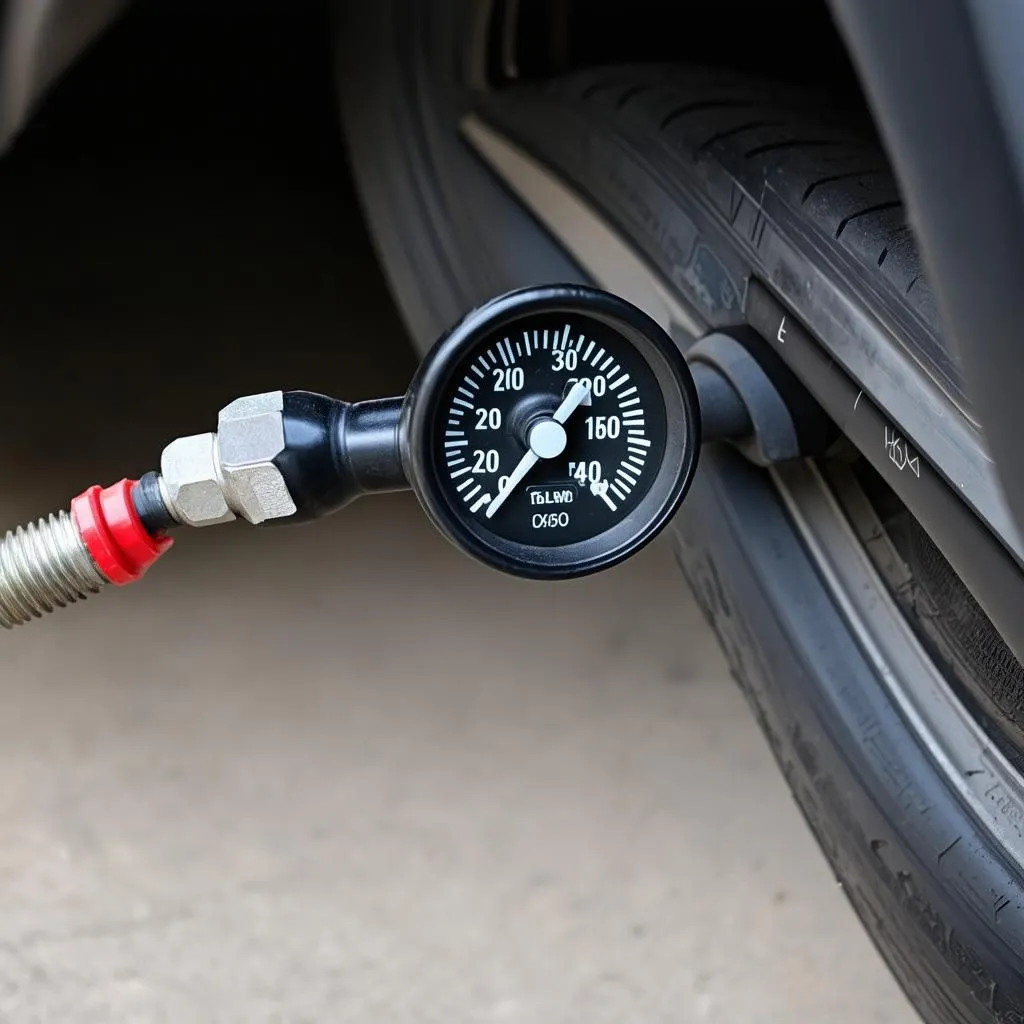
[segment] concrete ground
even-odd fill
[[[662,541],[619,570],[569,585],[546,586],[505,579],[464,559],[433,532],[407,494],[365,501],[317,527],[256,531],[239,525],[189,534],[138,589],[111,593],[0,639],[0,1020],[16,1022],[453,1022],[752,1021],[909,1022],[913,1016],[859,927],[803,823]],[[211,428],[219,404],[249,390],[307,385],[354,399],[402,391],[414,364],[349,195],[327,93],[309,92],[305,129],[280,114],[287,160],[263,130],[272,101],[249,121],[240,94],[209,100],[201,129],[151,100],[137,68],[103,89],[82,78],[83,101],[65,95],[0,169],[0,328],[8,363],[0,419],[1,519],[11,523],[55,508],[88,483],[144,472],[174,434]],[[147,96],[145,118],[124,96]]]

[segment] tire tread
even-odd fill
[[[855,262],[864,278],[911,312],[941,357],[940,378],[964,399],[953,351],[943,342],[935,300],[917,247],[907,225],[906,211],[880,143],[870,133],[839,127],[826,99],[814,100],[782,86],[753,81],[717,70],[670,67],[627,66],[584,72],[547,85],[559,98],[576,100],[596,116],[624,119],[653,141],[696,165],[711,157],[745,183],[767,182],[811,230]]]

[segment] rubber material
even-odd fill
[[[712,324],[733,323],[746,317],[747,248],[758,224],[719,217],[768,179],[790,212],[773,224],[785,242],[825,267],[905,345],[950,393],[963,402],[960,373],[938,335],[936,314],[892,179],[881,171],[858,175],[873,151],[852,135],[783,103],[773,90],[709,72],[612,68],[552,83],[543,91],[528,89],[488,105],[487,118],[564,175],[651,259]],[[813,742],[813,781],[796,795],[860,916],[903,987],[932,1022],[1024,1020],[1024,974],[1009,916],[1024,905],[1018,896],[1021,864],[1008,864],[993,838],[958,811],[939,769],[913,742],[894,709],[866,730],[862,722],[837,720]],[[788,638],[799,658],[814,668],[794,696],[777,665],[766,668],[759,695],[762,725],[770,712],[778,720],[769,735],[785,770],[810,751],[802,722],[830,678],[820,674],[823,636],[807,618],[803,635],[793,622]],[[747,621],[734,622],[712,607],[712,621],[728,650],[740,630],[749,646],[742,669],[752,675],[751,652],[778,643],[764,632],[778,615],[751,606],[725,575],[719,585],[730,588],[725,607]],[[949,832],[947,842],[923,835],[907,816],[893,813],[883,829],[866,812],[895,787],[927,794],[945,792],[950,818],[941,818],[934,795],[921,796],[916,813],[935,814]],[[721,526],[687,503],[680,521],[702,547],[706,564],[720,565]],[[979,917],[973,892],[989,892],[1000,916]],[[871,747],[885,748],[892,776],[870,765]],[[752,535],[736,541],[751,565],[761,558]],[[691,176],[692,192],[671,187],[682,166]],[[853,667],[835,683],[842,689],[861,687]],[[786,291],[789,305],[800,316],[799,285]],[[854,704],[840,702],[834,714],[863,714]],[[849,778],[847,764],[867,758],[869,764]],[[836,647],[829,655],[834,678],[842,661]],[[784,599],[774,586],[769,601]]]
[[[362,491],[381,492],[399,490],[408,487],[401,456],[399,427],[403,396],[384,399],[370,400],[350,405],[347,410],[342,436],[345,457]]]
[[[937,334],[934,304],[914,294],[925,286],[891,177],[853,173],[872,151],[841,130],[802,123],[771,91],[712,73],[623,68],[580,75],[489,103],[486,118],[570,180],[715,325],[743,320],[750,267],[746,253],[758,224],[719,217],[767,179],[787,204],[790,218],[775,218],[775,230],[792,246],[830,271],[853,301],[870,302],[870,309],[946,388],[961,398],[959,373]],[[1021,864],[1009,863],[992,837],[963,813],[936,767],[892,708],[867,720],[868,711],[850,699],[838,701],[809,736],[807,720],[830,685],[846,697],[864,686],[852,661],[843,673],[845,641],[835,629],[822,633],[810,615],[801,621],[770,602],[797,600],[785,579],[790,563],[776,563],[779,579],[767,588],[765,608],[755,607],[736,581],[762,560],[757,531],[736,538],[742,516],[712,518],[688,501],[679,520],[704,567],[689,573],[727,650],[742,659],[736,671],[757,694],[759,718],[813,828],[861,918],[906,991],[932,1022],[1024,1021],[1024,964],[1010,915],[1019,913]],[[721,566],[724,523],[743,556],[718,581],[725,603],[708,593],[705,574]],[[908,806],[877,819],[870,809],[894,797]],[[979,916],[975,892],[987,892],[1000,915]],[[919,828],[913,814],[935,816],[937,833]],[[797,687],[786,675],[795,660],[806,667]],[[682,167],[690,174],[691,191],[672,187]],[[802,784],[792,766],[809,758],[809,776]],[[786,298],[798,316],[800,287],[795,285]],[[790,618],[786,631],[778,637],[778,618]],[[755,502],[756,487],[735,501]],[[759,666],[766,649],[780,655]],[[890,775],[879,770],[880,749]],[[914,273],[901,288],[900,274]]]
[[[968,813],[870,670],[799,539],[768,477],[730,453],[708,448],[676,523],[682,564],[752,705],[788,783],[855,909],[905,991],[930,1023],[1024,1022],[1022,872]],[[768,183],[783,209],[776,226],[783,240],[842,282],[848,300],[880,322],[962,407],[967,407],[959,367],[941,338],[933,297],[883,153],[875,141],[836,127],[829,105],[732,74],[681,68],[606,68],[485,98],[483,116],[575,188],[714,329],[743,323],[745,289],[763,215],[759,201]],[[415,5],[405,0],[381,0],[373,5],[350,4],[373,29],[368,36],[351,20],[345,46],[374,55],[372,72],[357,64],[347,92],[354,100],[370,94],[379,117],[348,122],[361,189],[370,213],[392,280],[401,294],[432,292],[433,265],[425,261],[411,271],[391,256],[395,224],[404,224],[411,245],[425,246],[431,223],[445,224],[445,245],[437,250],[448,282],[481,263],[481,240],[459,229],[462,217],[493,224],[492,213],[465,196],[456,216],[446,217],[445,197],[459,194],[459,180],[434,156],[448,134],[454,147],[461,114],[445,76],[462,41],[433,23],[413,55],[399,27]],[[399,110],[430,143],[396,158],[395,124],[391,112]],[[506,242],[504,289],[529,282],[528,271],[512,257],[523,237]],[[1024,811],[1002,792],[991,794],[1012,821],[1024,822]],[[800,280],[786,291],[799,315]],[[412,91],[407,67],[418,67]]]
[[[399,449],[398,428],[403,399],[395,398],[351,404],[320,394],[306,391],[284,392],[283,405],[285,448],[274,460],[298,509],[291,517],[267,521],[266,525],[280,525],[316,519],[336,511],[365,492],[401,489],[407,486]]]
[[[988,632],[978,637],[975,618],[959,618],[961,637],[975,648],[985,639],[1000,641],[988,649],[994,652],[1001,646],[1012,662],[1012,650],[1024,652],[1024,624],[1019,611],[1024,599],[1024,573],[942,477],[894,431],[884,412],[848,378],[816,343],[812,336],[790,316],[786,346],[788,363],[806,378],[814,380],[821,405],[832,411],[844,434],[863,454],[864,459],[897,495],[902,490],[901,502],[951,562],[961,567],[961,588],[983,596],[990,618]],[[1021,718],[1021,694],[1008,704],[1005,677],[989,672],[971,674],[963,672],[960,681],[989,713],[980,716],[989,734],[1013,759],[1024,763],[1024,733],[1015,720]],[[750,283],[745,310],[752,325],[769,335],[786,313],[778,301],[760,282]],[[926,634],[936,613],[922,603],[913,614]],[[947,633],[957,617],[947,608]],[[888,439],[890,447],[877,442]]]
[[[486,119],[569,181],[624,232],[684,295],[689,293],[712,323],[758,316],[757,299],[763,288],[753,271],[763,266],[761,240],[770,237],[772,250],[793,254],[774,264],[770,290],[784,299],[777,319],[754,323],[765,338],[777,340],[774,352],[798,368],[799,346],[777,338],[789,310],[792,329],[799,331],[799,320],[817,321],[825,308],[828,322],[846,326],[869,317],[890,324],[894,345],[913,337],[897,328],[911,322],[908,297],[893,291],[884,273],[888,259],[853,262],[840,245],[856,224],[869,225],[876,215],[847,208],[836,226],[802,198],[833,186],[807,180],[806,160],[822,161],[819,150],[833,147],[801,143],[795,134],[810,114],[783,110],[770,85],[759,91],[759,103],[787,128],[789,145],[747,148],[761,129],[729,126],[739,89],[750,96],[752,85],[699,71],[670,69],[658,80],[651,68],[608,69],[494,97],[486,105]],[[1019,658],[1024,647],[1018,614],[1022,577],[1006,553],[971,512],[974,477],[938,477],[948,492],[941,502],[929,500],[915,464],[889,482],[921,519]],[[801,377],[838,423],[855,420],[857,388],[840,408],[826,399],[842,376],[844,391],[852,384],[821,345],[814,361],[823,368],[812,385],[808,359],[799,358]],[[940,435],[959,413],[922,405],[916,409],[926,434]],[[855,150],[850,133],[822,127],[811,119],[801,134],[808,140],[845,136],[842,167]],[[883,426],[878,433],[859,433],[868,456],[887,455]],[[900,411],[880,401],[891,437],[902,437]],[[1001,681],[980,675],[971,686],[983,698],[995,696]],[[830,298],[811,292],[811,273],[828,273]],[[865,240],[864,252],[873,252],[888,237],[884,230],[875,241]],[[781,266],[805,268],[806,276],[787,268],[787,278],[777,272]],[[1002,728],[998,718],[985,726]]]
[[[157,472],[151,471],[143,475],[132,489],[132,498],[135,509],[148,532],[152,535],[160,534],[179,525],[165,503],[160,485],[160,476]]]
[[[730,452],[709,449],[676,528],[678,558],[772,749],[797,802],[853,906],[907,995],[929,1024],[1019,1024],[1024,1018],[1024,885],[1017,865],[1009,864],[937,772],[854,641],[767,478]]]
[[[702,439],[703,443],[721,440],[737,440],[747,437],[752,429],[750,415],[739,393],[725,376],[711,365],[691,362],[689,363],[700,406]]]
[[[132,492],[137,481],[125,479],[104,489],[95,484],[71,501],[71,516],[79,535],[97,567],[111,583],[121,586],[137,581],[148,569],[174,543],[170,536],[151,536],[139,516],[132,499]]]
[[[743,433],[730,437],[744,456],[757,465],[766,466],[805,455],[818,454],[816,450],[802,451],[793,417],[775,386],[763,368],[751,355],[748,349],[725,332],[706,335],[690,348],[687,357],[693,368],[712,368],[730,383],[741,400],[751,422],[751,428]],[[702,416],[706,409],[702,398]]]
[[[827,106],[770,83],[708,70],[642,66],[604,69],[521,90],[505,102],[499,93],[484,111],[520,136],[519,127],[542,105],[562,104],[589,119],[606,119],[626,136],[646,138],[645,152],[669,171],[667,156],[696,167],[711,206],[740,213],[740,196],[745,192],[757,197],[770,181],[772,193],[788,207],[804,240],[872,301],[875,313],[962,406],[969,404],[955,355],[941,336],[935,300],[906,218],[906,212],[880,146],[869,135],[837,125]],[[671,202],[668,193],[652,193],[647,204],[630,207],[606,164],[586,184],[603,209],[608,201],[618,223],[645,244],[663,248],[657,263],[682,283],[689,274],[708,289],[699,304],[711,314],[739,312],[743,283],[724,267],[691,265],[693,235],[665,204]],[[756,231],[757,225],[736,223],[736,231]],[[555,155],[570,139],[553,140]],[[669,232],[665,241],[659,242],[657,232]]]

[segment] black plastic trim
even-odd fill
[[[779,327],[785,319],[784,345],[786,362],[843,432],[878,472],[916,518],[955,569],[1019,660],[1024,660],[1024,620],[1019,613],[1024,604],[1024,574],[1006,550],[923,455],[910,445],[903,433],[818,344],[794,316],[760,283],[752,280],[747,292],[746,311],[750,325],[766,338],[779,338]]]

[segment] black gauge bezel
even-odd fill
[[[438,341],[424,359],[404,399],[400,427],[402,457],[408,480],[430,519],[451,542],[476,559],[500,571],[532,579],[571,579],[612,567],[638,551],[658,534],[677,510],[692,483],[700,447],[700,418],[698,397],[691,373],[679,348],[656,322],[629,302],[601,290],[577,285],[549,285],[522,289],[500,296],[473,310]],[[589,317],[620,333],[644,358],[655,377],[666,406],[666,447],[662,461],[648,490],[634,510],[610,528],[585,540],[554,546],[528,545],[493,534],[487,541],[465,525],[466,506],[452,501],[444,483],[437,430],[443,431],[447,412],[441,406],[450,382],[479,343],[494,336],[512,322],[539,313],[561,313]]]

